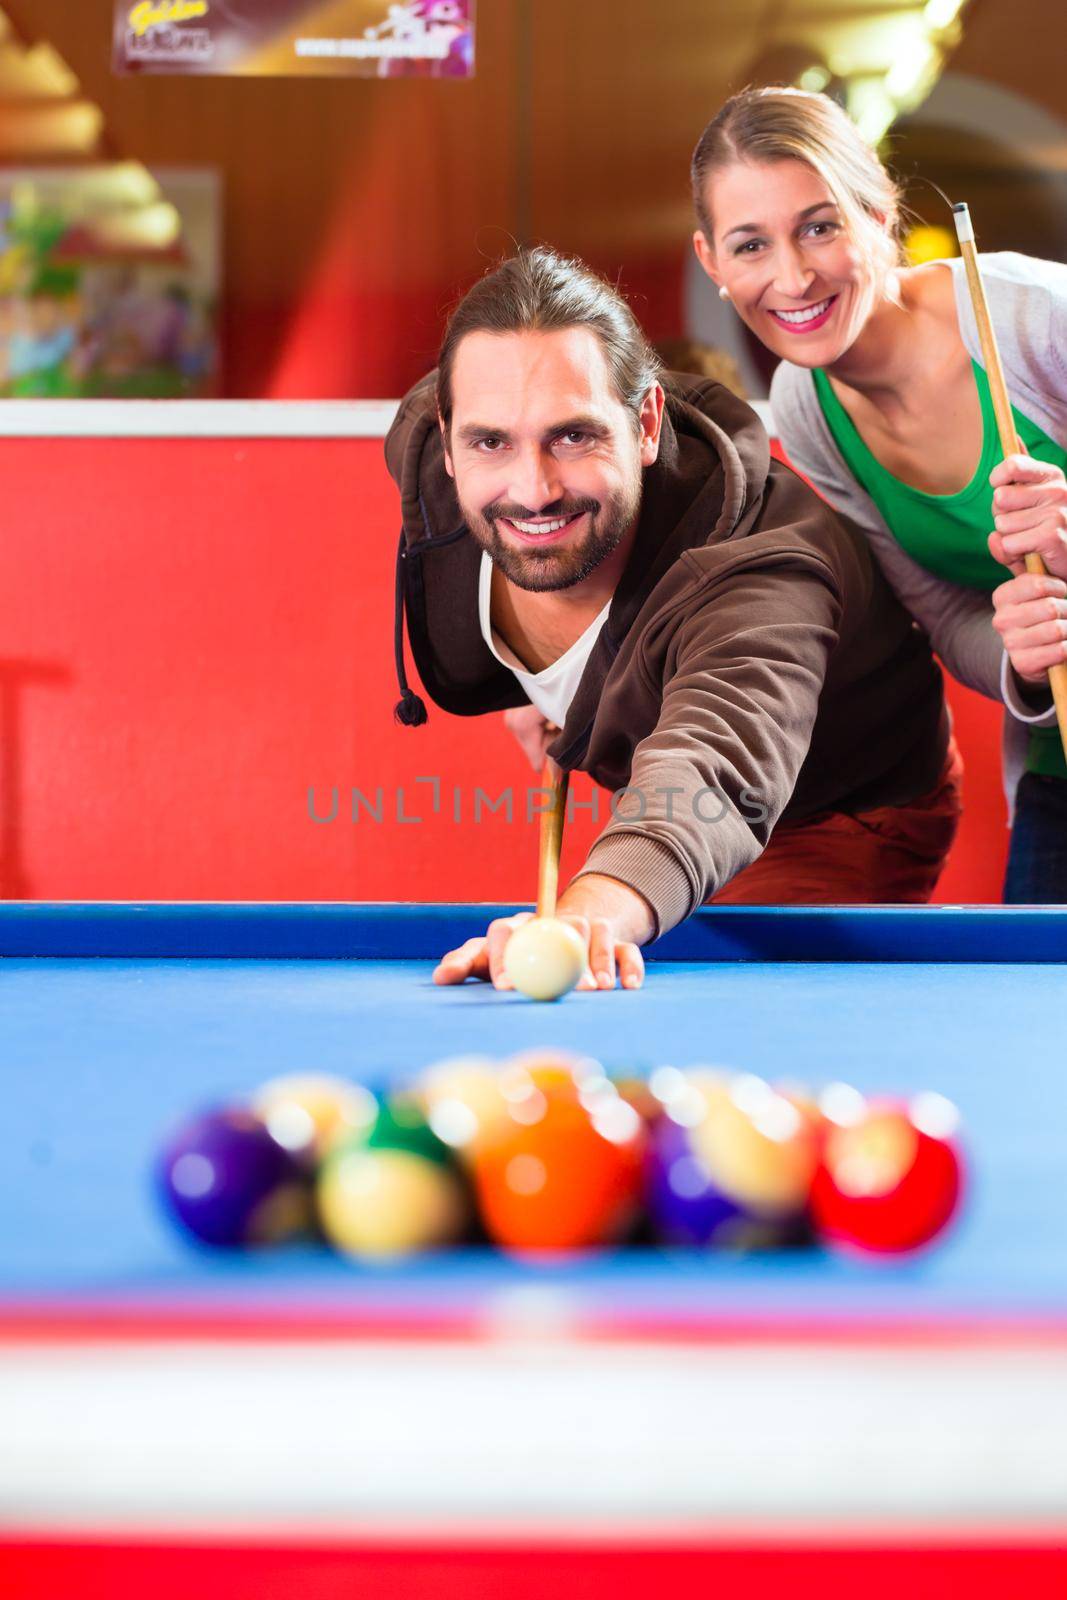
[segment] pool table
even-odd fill
[[[490,905],[0,904],[0,1060],[4,1077],[4,1148],[0,1179],[0,1567],[18,1575],[11,1594],[61,1592],[77,1571],[80,1593],[123,1594],[148,1582],[144,1561],[169,1550],[154,1592],[258,1593],[255,1561],[294,1562],[294,1593],[338,1596],[324,1551],[343,1552],[364,1593],[473,1594],[490,1569],[513,1595],[534,1594],[530,1551],[558,1596],[640,1593],[641,1561],[667,1560],[680,1583],[743,1574],[747,1596],[778,1592],[787,1556],[793,1595],[824,1594],[827,1573],[870,1594],[1010,1591],[1062,1594],[1067,1578],[1067,1090],[1058,1026],[1067,980],[1067,910],[1016,908],[726,908],[701,912],[650,950],[645,988],[539,1004],[477,984],[436,989],[431,965],[505,909]],[[502,1055],[533,1045],[565,1045],[625,1070],[705,1062],[818,1084],[842,1078],[866,1090],[941,1090],[962,1109],[969,1169],[965,1206],[949,1237],[916,1258],[875,1263],[815,1252],[744,1258],[645,1249],[534,1264],[471,1248],[387,1269],[357,1268],[311,1246],[240,1256],[197,1249],[173,1233],[153,1202],[148,1173],[162,1133],[194,1107],[242,1098],[275,1073],[314,1069],[394,1084],[442,1056],[474,1051]]]

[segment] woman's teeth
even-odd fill
[[[809,322],[826,312],[831,305],[833,297],[829,297],[813,306],[795,311],[775,310],[774,315],[791,324],[801,324]]]

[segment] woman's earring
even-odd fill
[[[725,302],[730,300],[729,289],[724,285],[719,288],[718,292],[720,299]]]

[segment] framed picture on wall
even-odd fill
[[[220,366],[217,323],[220,270],[220,178],[214,170],[149,170],[133,162],[61,167],[7,168],[0,171],[0,398],[205,398],[220,392]]]

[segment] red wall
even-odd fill
[[[455,719],[433,709],[424,729],[406,730],[393,723],[392,586],[399,513],[377,441],[125,441],[0,439],[5,514],[0,563],[5,625],[0,674],[0,894],[38,898],[395,899],[530,900],[534,891],[537,827],[523,816],[525,789],[537,783],[497,718]],[[953,692],[968,765],[968,817],[941,890],[945,900],[994,899],[998,896],[1006,838],[997,772],[997,712],[974,696]],[[476,785],[494,796],[515,785],[516,815],[471,817]],[[350,820],[351,788],[382,792],[383,821]],[[596,826],[584,815],[569,830],[564,866],[576,866]],[[308,815],[309,788],[326,815],[334,786],[340,791],[337,820],[315,824]],[[441,781],[441,810],[433,815],[431,788],[415,779],[435,776]],[[397,789],[420,822],[397,821]],[[594,792],[579,779],[578,798]]]

